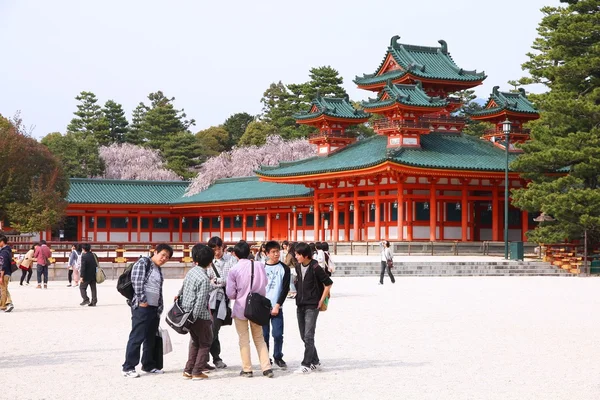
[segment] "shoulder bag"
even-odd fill
[[[226,316],[222,323],[222,325],[232,325],[233,321],[232,320],[232,311],[230,306],[229,305],[229,300],[226,295],[225,290],[222,291],[224,291],[226,307]],[[215,274],[217,278],[220,278],[220,275],[217,270],[213,263],[212,267]]]
[[[247,297],[244,314],[247,319],[261,326],[268,325],[270,321],[271,303],[269,299],[261,295],[262,294],[252,292],[254,273],[254,262],[251,260],[252,266],[250,292]]]
[[[180,334],[186,334],[190,331],[190,327],[194,322],[192,310],[186,312],[182,309],[181,304],[181,296],[179,296],[167,313],[165,320],[170,327],[176,332]]]

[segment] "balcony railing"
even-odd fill
[[[484,135],[493,136],[491,135],[498,136],[504,136],[504,132],[500,129],[496,129],[494,128],[492,129],[488,129],[484,131]],[[510,134],[530,135],[530,129],[514,128],[512,128]]]
[[[356,136],[352,133],[344,131],[343,132],[339,130],[332,130],[330,131],[321,131],[313,133],[309,135],[309,139],[314,139],[326,137],[335,138],[351,139],[355,137]]]
[[[443,116],[435,117],[430,117],[424,116],[420,118],[420,122],[432,124],[465,124],[467,120],[463,117],[452,117],[454,116],[447,117]]]
[[[430,123],[414,122],[407,121],[385,120],[381,120],[374,122],[373,129],[377,131],[384,130],[392,130],[411,129],[430,130]]]

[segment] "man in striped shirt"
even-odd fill
[[[203,371],[208,370],[209,351],[213,341],[212,317],[209,307],[209,300],[211,289],[210,280],[207,271],[213,260],[215,253],[210,247],[202,244],[196,244],[191,251],[193,261],[196,266],[189,271],[184,279],[181,298],[181,307],[185,312],[192,311],[195,321],[190,328],[190,339],[188,359],[183,374],[184,379],[201,380],[209,378]]]

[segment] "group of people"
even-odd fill
[[[274,377],[273,364],[282,369],[288,369],[283,357],[283,335],[284,325],[283,306],[291,287],[296,291],[297,320],[301,338],[305,348],[301,365],[297,372],[305,374],[319,369],[321,365],[315,345],[315,334],[318,315],[329,297],[332,281],[323,252],[324,266],[316,259],[318,254],[308,243],[283,243],[283,255],[281,245],[275,241],[266,242],[259,257],[252,257],[249,244],[242,240],[235,244],[232,255],[226,252],[220,237],[213,237],[205,244],[196,244],[191,251],[194,266],[187,274],[176,298],[185,312],[191,312],[193,321],[189,328],[190,338],[188,360],[183,369],[183,378],[193,380],[205,380],[213,369],[228,367],[221,358],[220,329],[225,325],[234,324],[238,335],[242,368],[239,376],[253,377],[250,344],[251,337],[259,357],[262,375],[270,378]],[[134,265],[130,274],[134,295],[131,303],[132,327],[127,344],[125,361],[122,366],[123,376],[136,378],[140,376],[136,369],[142,348],[141,370],[149,374],[159,374],[163,373],[155,358],[155,345],[160,316],[164,307],[162,266],[172,257],[173,251],[168,244],[159,244],[152,257],[142,257]],[[264,327],[246,319],[244,310],[249,293],[257,293],[269,299],[271,303],[270,322]],[[271,335],[273,339],[273,361],[269,357]],[[230,308],[230,300],[236,301]],[[213,365],[208,364],[211,357]]]

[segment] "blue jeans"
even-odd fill
[[[283,359],[282,347],[283,349],[283,338],[284,326],[283,311],[281,308],[277,316],[271,316],[270,324],[263,326],[263,334],[268,350],[269,348],[270,336],[271,332],[273,337],[274,343],[274,350],[273,355],[274,359],[279,360]],[[272,325],[272,332],[269,331]]]
[[[37,281],[39,286],[42,282],[42,274],[44,277],[44,284],[48,284],[48,267],[47,265],[43,265],[37,264]]]
[[[299,306],[297,309],[297,315],[300,334],[301,338],[305,344],[305,348],[303,360],[301,363],[302,366],[309,367],[312,365],[316,365],[320,363],[315,344],[315,338],[316,324],[319,312],[319,309],[314,307]]]
[[[159,324],[159,315],[155,306],[142,307],[132,308],[132,329],[130,333],[126,349],[126,358],[123,367],[123,371],[133,371],[140,360],[140,352],[143,342],[142,370],[149,371],[157,367],[154,358],[155,339]]]

